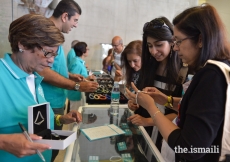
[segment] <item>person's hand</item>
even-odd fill
[[[153,124],[153,120],[150,118],[145,118],[137,114],[133,115],[126,119],[131,122],[132,122],[132,124],[140,126],[152,126]]]
[[[122,80],[122,73],[121,69],[117,70],[116,69],[115,74],[114,81],[118,81],[118,82]]]
[[[157,89],[158,88],[152,87],[147,87],[142,90],[146,92],[154,99],[155,102],[161,105],[164,105],[167,101],[167,95],[166,95]]]
[[[138,104],[134,104],[130,99],[128,102],[128,108],[133,111],[137,110],[139,107],[139,105]]]
[[[69,79],[70,79],[76,82],[79,82],[84,80],[84,77],[83,76],[79,74],[75,74],[69,73]]]
[[[92,92],[96,91],[99,86],[100,85],[96,82],[90,81],[84,81],[86,82],[81,82],[79,83],[80,85],[79,91],[84,92]]]
[[[90,81],[92,81],[96,80],[96,76],[95,75],[91,75],[86,78],[86,79]]]
[[[51,148],[50,146],[46,144],[34,143],[26,139],[25,135],[21,133],[22,134],[14,134],[0,135],[0,143],[2,143],[0,150],[4,150],[18,157],[22,157],[34,154],[36,154],[36,150],[38,150],[42,152],[46,150]],[[30,136],[32,140],[38,140],[42,139],[41,137],[34,134],[31,134]]]
[[[116,70],[115,73],[116,76],[121,77],[122,75],[122,71],[120,70]]]
[[[143,93],[139,91],[136,87],[132,81],[131,85],[132,89],[136,92],[136,94],[132,93],[127,87],[126,90],[126,97],[134,103],[137,104],[141,105],[143,108],[147,109],[148,112],[151,108],[152,107],[156,107],[155,104],[154,99],[148,94]]]
[[[78,123],[82,121],[82,117],[80,113],[79,112],[75,110],[71,110],[68,114],[62,115],[60,118],[60,123],[63,124],[69,124],[75,122],[77,122]]]
[[[115,62],[114,61],[114,66],[116,69],[117,70],[121,70],[121,67]]]

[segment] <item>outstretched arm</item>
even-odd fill
[[[80,113],[79,112],[75,110],[71,110],[69,113],[64,115],[60,116],[60,123],[63,124],[69,124],[75,122],[77,122],[78,123],[82,121],[82,117]]]
[[[49,68],[45,68],[42,72],[39,72],[40,75],[44,77],[44,79],[43,81],[48,83],[54,86],[61,88],[70,90],[74,90],[76,82],[67,78],[66,78],[62,76],[56,72]],[[79,91],[84,92],[91,92],[95,91],[98,87],[98,83],[94,82],[84,82],[84,81],[79,83],[80,85]],[[80,76],[76,74],[76,77],[80,77],[81,78]]]
[[[43,81],[57,87],[66,89],[71,90],[73,90],[75,86],[76,82],[67,78],[64,77],[53,70],[49,68],[45,68],[43,71],[39,72],[38,73],[42,76],[44,77]]]
[[[50,146],[46,144],[35,143],[28,141],[24,135],[24,134],[20,133],[22,134],[1,134],[0,137],[0,150],[3,150],[8,152],[18,157],[22,157],[34,154],[36,154],[36,150],[43,151],[50,149]],[[32,134],[29,136],[34,140],[38,140],[42,138],[36,135]]]

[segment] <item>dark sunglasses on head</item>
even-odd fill
[[[151,22],[147,22],[144,24],[143,31],[144,31],[148,28],[150,27],[155,28],[160,28],[165,27],[169,29],[170,31],[170,29],[165,23],[162,19],[157,18],[157,19],[152,20]]]

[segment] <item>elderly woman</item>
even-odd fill
[[[8,37],[12,50],[12,54],[8,53],[5,54],[4,58],[0,59],[0,69],[1,73],[0,82],[0,86],[2,98],[0,105],[0,161],[24,161],[41,161],[40,156],[31,154],[36,154],[36,150],[43,151],[47,149],[52,149],[49,145],[29,142],[21,132],[18,122],[20,122],[27,127],[28,123],[28,117],[27,108],[28,106],[46,102],[41,85],[40,84],[43,78],[36,73],[43,70],[43,68],[48,67],[53,63],[54,58],[57,54],[58,46],[64,42],[64,37],[51,21],[40,15],[27,14],[17,19],[10,24],[9,33],[9,37]],[[57,115],[56,124],[66,124],[77,121],[81,121],[81,116],[75,111],[73,111],[68,114],[63,116]],[[46,161],[50,161],[51,155],[51,150],[48,150],[42,153]],[[52,109],[50,109],[50,121],[51,129],[53,129],[54,123],[54,115]],[[31,139],[40,139],[40,137],[35,135],[31,135]],[[26,156],[31,155],[33,156]]]

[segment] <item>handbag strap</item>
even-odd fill
[[[184,63],[183,64],[183,65],[180,69],[178,75],[177,82],[176,80],[177,84],[183,84],[185,82],[188,71],[188,65]]]

